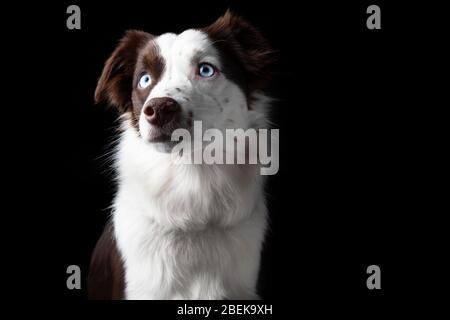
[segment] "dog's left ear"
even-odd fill
[[[268,41],[256,27],[241,17],[228,10],[225,14],[208,27],[201,29],[206,32],[215,45],[232,57],[243,69],[250,91],[262,89],[271,78],[272,74],[272,68],[275,58],[275,53]]]

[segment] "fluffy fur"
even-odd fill
[[[264,196],[264,180],[257,165],[195,165],[176,162],[168,151],[168,142],[153,141],[152,137],[165,130],[172,130],[177,127],[190,128],[193,120],[202,120],[203,129],[216,128],[223,131],[227,128],[266,128],[269,100],[261,91],[268,74],[270,48],[258,31],[247,22],[229,12],[207,28],[196,30],[192,29],[179,34],[165,34],[157,37],[138,31],[128,32],[106,64],[96,92],[97,101],[105,98],[122,112],[122,133],[116,156],[116,166],[118,174],[118,192],[114,200],[112,236],[123,265],[124,291],[122,298],[133,299],[257,299],[256,285],[262,245],[267,223],[267,215]],[[147,121],[143,113],[150,100],[160,97],[168,97],[175,100],[181,107],[177,120],[162,128],[156,127]],[[98,258],[105,256],[105,246],[99,244],[92,260],[90,279],[96,279],[95,271],[112,270],[98,266],[112,261]],[[217,75],[210,79],[199,78],[196,69],[199,63],[210,63],[217,67]],[[143,70],[150,73],[152,84],[143,91],[136,85]],[[116,276],[99,281],[91,281],[91,292],[108,281],[119,281]]]

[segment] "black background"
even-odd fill
[[[333,1],[305,3],[300,1],[251,2],[201,1],[128,1],[111,2],[65,1],[14,8],[20,15],[11,25],[18,35],[14,37],[12,54],[21,53],[20,64],[26,71],[19,73],[19,84],[33,82],[25,109],[15,112],[11,125],[24,118],[29,130],[16,129],[15,136],[27,146],[15,144],[12,162],[23,167],[26,175],[13,178],[11,188],[25,195],[13,199],[18,218],[16,238],[26,238],[14,255],[22,275],[12,280],[20,293],[31,283],[28,298],[73,301],[72,309],[86,305],[86,285],[83,281],[82,290],[66,290],[66,267],[72,264],[80,265],[84,279],[87,273],[90,256],[107,218],[115,187],[107,156],[115,136],[116,112],[105,105],[93,105],[93,93],[104,63],[126,29],[140,29],[156,34],[209,25],[229,8],[242,15],[263,31],[279,54],[271,95],[278,99],[274,107],[273,119],[280,129],[280,172],[269,179],[268,189],[271,227],[267,237],[258,289],[262,297],[297,313],[319,302],[316,312],[364,309],[360,315],[382,309],[406,294],[419,294],[419,287],[430,282],[441,270],[432,256],[433,248],[423,243],[428,224],[415,214],[431,212],[424,190],[433,186],[422,182],[427,173],[421,166],[427,121],[422,102],[424,96],[416,76],[434,62],[431,41],[435,34],[419,15],[430,17],[432,8],[403,3]],[[366,29],[366,7],[378,3],[382,12],[382,30]],[[67,30],[66,25],[66,7],[77,3],[81,8],[81,30]],[[382,290],[368,290],[366,268],[372,264],[380,265]],[[434,272],[423,277],[424,260],[422,253]],[[19,31],[30,15],[34,22],[23,32]],[[22,101],[25,94],[22,88],[14,101]],[[18,157],[24,151],[28,158]]]

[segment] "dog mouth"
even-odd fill
[[[166,143],[171,141],[171,134],[169,134],[164,130],[159,129],[161,128],[152,128],[149,133],[147,140],[151,143]]]
[[[141,137],[145,142],[153,145],[159,149],[166,151],[168,151],[180,142],[179,139],[172,140],[173,133],[178,129],[183,129],[189,131],[190,135],[193,125],[192,112],[188,112],[186,115],[179,113],[175,115],[168,121],[162,117],[157,121],[153,121],[153,123],[146,118],[142,117],[139,121],[139,125],[138,129]]]
[[[172,141],[171,136],[172,135],[164,131],[159,128],[152,128],[148,133],[147,137],[142,137],[146,143],[150,144],[160,152],[166,153],[170,153],[175,146],[179,142],[177,141]]]
[[[172,141],[172,135],[175,130],[179,129],[183,129],[191,131],[191,124],[187,121],[181,123],[177,121],[173,121],[173,122],[166,124],[162,126],[153,126],[149,128],[146,135],[141,135],[148,143],[161,145],[165,145],[165,147],[173,147],[180,142],[177,140]]]

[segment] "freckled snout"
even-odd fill
[[[146,119],[150,124],[161,127],[166,124],[172,121],[177,115],[181,113],[181,107],[178,102],[171,98],[167,97],[163,97],[161,98],[154,98],[148,101],[148,102],[144,108],[143,112]]]

